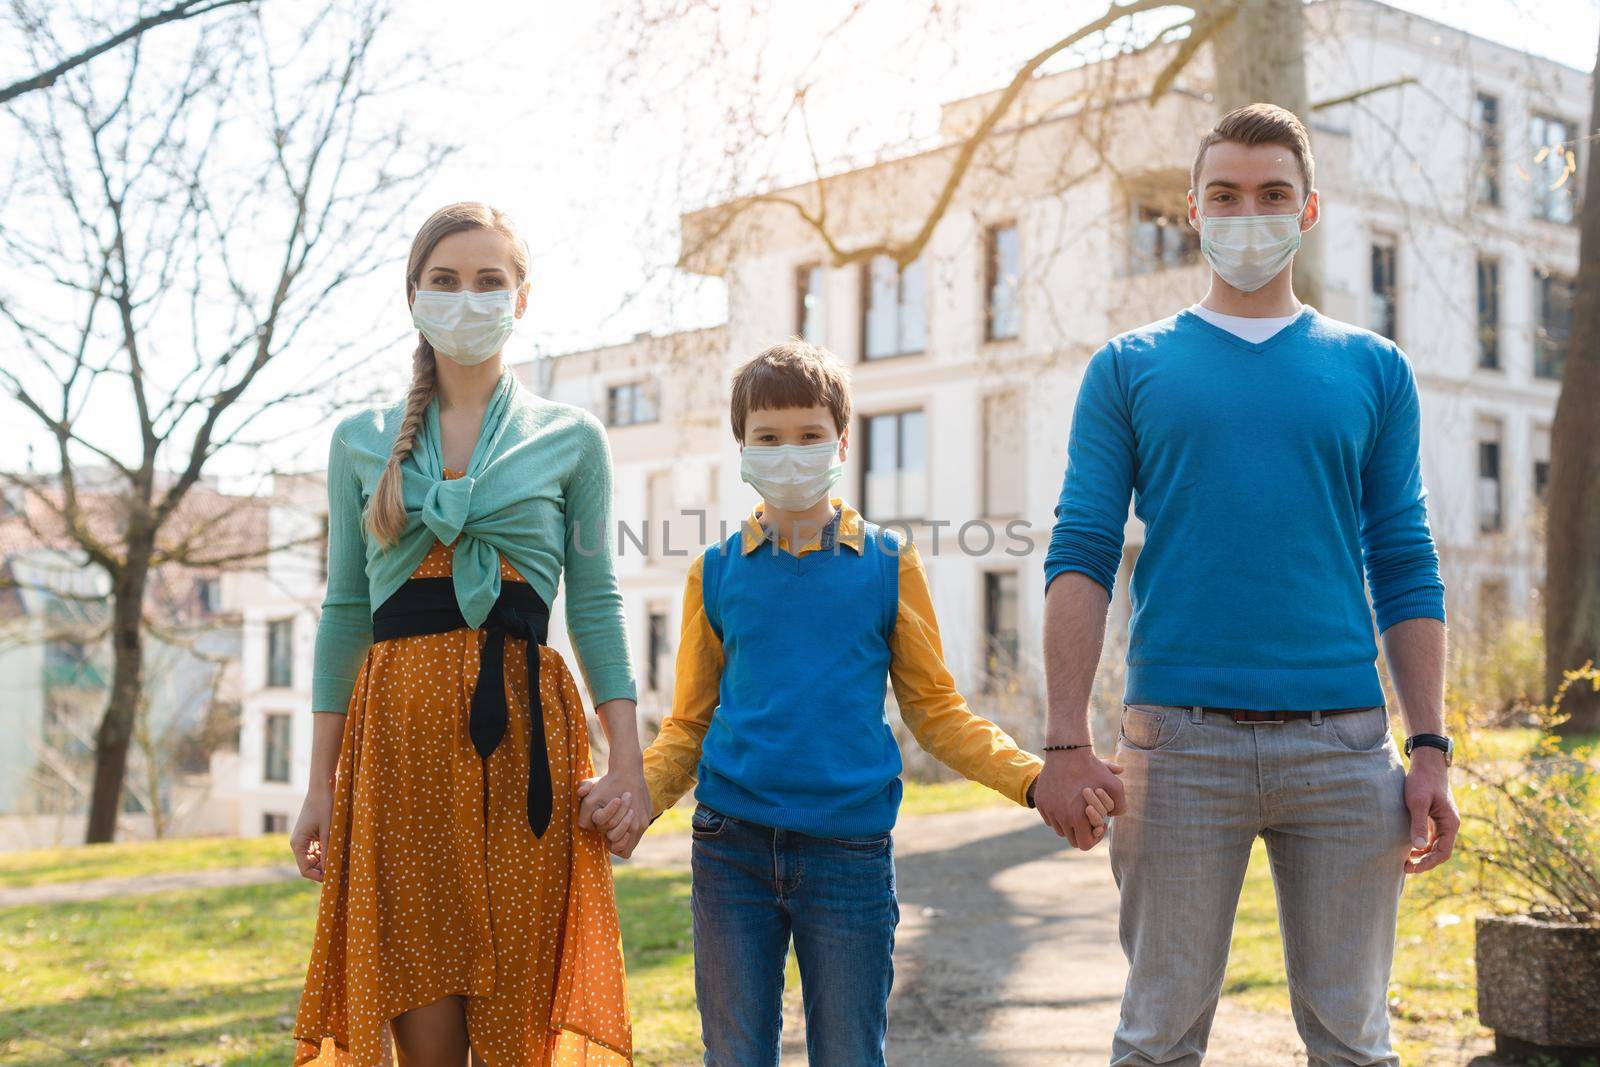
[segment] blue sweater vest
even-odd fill
[[[862,553],[845,544],[795,557],[769,541],[745,555],[741,529],[703,554],[703,596],[708,622],[723,644],[724,660],[717,705],[703,744],[696,794],[698,801],[734,818],[817,836],[852,836],[886,832],[894,826],[901,795],[901,757],[885,710],[892,634],[898,608],[899,536],[864,521]]]

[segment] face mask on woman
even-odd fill
[[[1201,217],[1200,245],[1202,254],[1221,278],[1235,289],[1245,292],[1257,291],[1285,268],[1301,245],[1302,237],[1300,222],[1305,209],[1304,205],[1296,214]]]
[[[516,293],[512,289],[484,292],[417,290],[411,309],[414,324],[436,351],[464,366],[476,366],[499,353],[515,328]]]
[[[843,465],[838,459],[839,441],[811,445],[745,446],[741,452],[741,479],[753,487],[771,507],[787,511],[804,511],[818,504],[842,475]]]

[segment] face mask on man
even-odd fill
[[[1302,242],[1301,221],[1306,205],[1296,214],[1201,217],[1200,247],[1202,254],[1219,276],[1232,287],[1244,292],[1254,292],[1276,277],[1291,261]]]
[[[475,366],[499,353],[515,328],[516,293],[512,289],[484,292],[417,290],[412,306],[413,323],[437,352],[464,366]]]
[[[771,507],[787,511],[805,511],[823,500],[842,474],[844,464],[838,459],[839,441],[811,445],[745,446],[741,452],[741,479],[753,487]]]

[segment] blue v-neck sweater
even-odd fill
[[[1428,522],[1419,459],[1419,405],[1412,367],[1397,346],[1380,336],[1324,317],[1309,308],[1264,343],[1249,343],[1187,311],[1113,339],[1091,358],[1079,393],[1067,448],[1068,462],[1045,566],[1046,584],[1065,571],[1081,571],[1111,590],[1119,566],[1130,495],[1147,532],[1131,580],[1132,612],[1126,702],[1298,710],[1382,704],[1372,615],[1379,631],[1411,617],[1444,618],[1444,592]]]

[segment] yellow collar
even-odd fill
[[[839,511],[837,543],[848,545],[859,554],[863,551],[864,531],[860,514],[840,497],[832,497],[829,502]],[[757,504],[742,526],[742,554],[748,554],[768,540],[769,534],[759,521],[766,507],[764,502]],[[820,547],[820,530],[802,546],[800,551]],[[780,540],[779,547],[787,549],[787,545]]]

